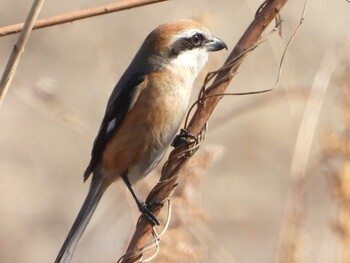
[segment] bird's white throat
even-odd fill
[[[206,64],[208,60],[208,54],[206,50],[204,49],[192,49],[181,53],[177,55],[177,57],[172,59],[170,65],[172,70],[177,71],[187,71],[191,74],[193,78],[196,78]]]

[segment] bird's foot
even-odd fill
[[[195,144],[198,144],[198,138],[192,134],[190,133],[185,129],[181,129],[180,132],[180,134],[176,135],[176,136],[173,141],[171,145],[171,146],[176,147],[184,143],[187,145],[187,148],[194,140]],[[189,142],[187,139],[189,138],[193,140],[192,142]]]
[[[155,202],[149,203],[147,204],[139,199],[137,199],[137,203],[139,210],[146,218],[151,224],[152,226],[156,225],[160,225],[160,223],[156,216],[151,212],[150,207],[154,206],[152,205],[163,206],[163,203],[161,202]]]

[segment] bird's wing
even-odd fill
[[[91,154],[91,159],[89,164],[84,173],[84,181],[88,179],[89,175],[91,174],[98,163],[102,155],[104,149],[107,143],[111,137],[120,126],[125,117],[128,112],[134,105],[139,94],[138,90],[142,88],[145,84],[145,75],[142,73],[135,73],[129,76],[123,76],[121,80],[117,84],[112,93],[107,105],[106,111],[99,130],[94,142],[93,147]]]

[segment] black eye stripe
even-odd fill
[[[176,56],[182,52],[187,50],[191,50],[202,46],[203,43],[205,43],[205,38],[202,34],[198,33],[197,33],[193,35],[193,36],[185,38],[181,38],[175,41],[172,45],[170,51],[170,56]]]

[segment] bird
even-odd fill
[[[223,40],[211,35],[207,28],[200,23],[189,19],[182,19],[160,25],[148,34],[132,61],[120,78],[113,90],[107,104],[104,116],[92,148],[90,161],[84,173],[84,182],[92,175],[89,191],[78,215],[56,258],[55,263],[68,263],[71,259],[79,241],[91,218],[103,194],[111,184],[121,178],[131,193],[140,211],[149,221],[153,225],[159,225],[159,220],[148,210],[149,206],[140,200],[132,189],[132,185],[147,175],[157,166],[175,138],[188,109],[192,90],[195,80],[208,61],[208,53],[228,48]]]

